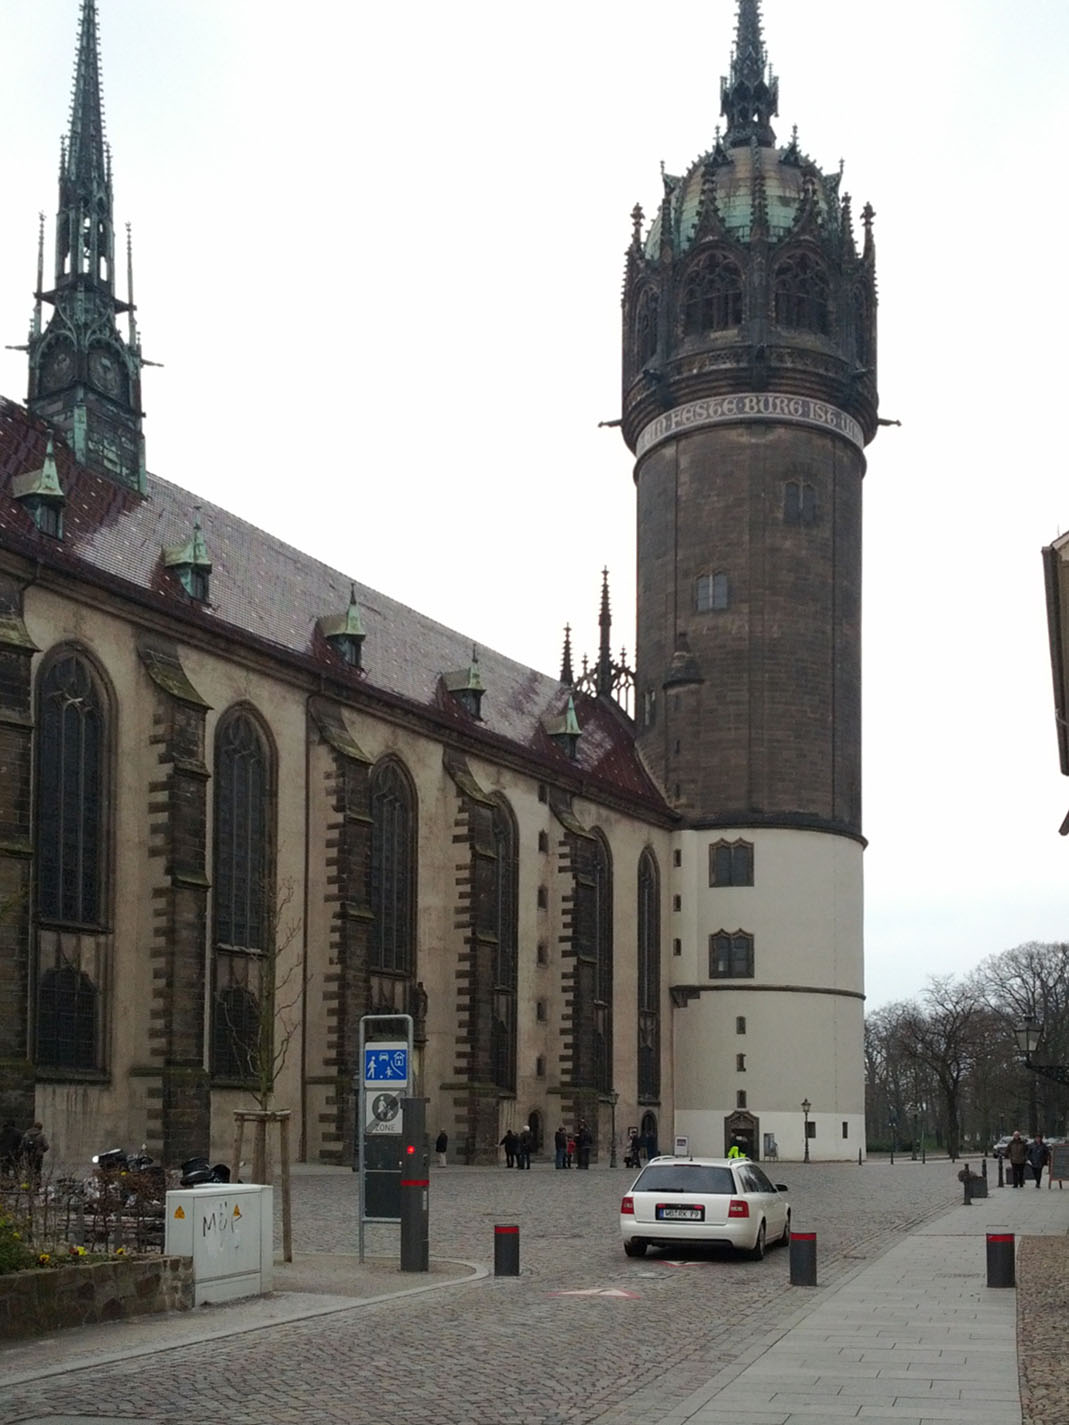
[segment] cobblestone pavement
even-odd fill
[[[788,1287],[788,1253],[776,1248],[759,1264],[723,1252],[693,1253],[679,1265],[654,1254],[633,1261],[624,1257],[617,1232],[617,1204],[632,1175],[624,1169],[559,1172],[541,1166],[523,1174],[500,1169],[447,1168],[433,1173],[431,1204],[431,1256],[493,1261],[493,1225],[514,1222],[520,1226],[521,1275],[468,1284],[85,1369],[3,1391],[0,1425],[64,1418],[248,1425],[314,1420],[359,1425],[415,1425],[423,1420],[461,1425],[580,1425],[650,1419],[649,1400],[665,1412],[797,1311],[801,1289]],[[773,1164],[773,1177],[790,1185],[795,1229],[817,1232],[819,1283],[824,1287],[882,1251],[912,1226],[961,1200],[955,1168],[946,1161],[906,1162],[895,1165]],[[355,1180],[349,1172],[306,1172],[295,1178],[295,1247],[300,1251],[355,1250]],[[396,1250],[395,1228],[369,1227],[368,1251]],[[627,1404],[638,1391],[647,1405],[640,1417]],[[613,1289],[629,1295],[558,1295]]]

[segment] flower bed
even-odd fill
[[[104,1260],[78,1259],[56,1267],[37,1266],[0,1275],[0,1339],[37,1336],[59,1328],[87,1325],[165,1311],[190,1309],[193,1304],[192,1258],[153,1256],[119,1256]]]

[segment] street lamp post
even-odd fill
[[[1023,1023],[1013,1030],[1018,1049],[1024,1059],[1025,1065],[1032,1072],[1064,1085],[1069,1083],[1069,1065],[1047,1065],[1034,1063],[1031,1057],[1038,1047],[1042,1034],[1042,1023],[1035,1018],[1034,1014],[1030,1014]]]
[[[616,1123],[615,1114],[619,1095],[618,1091],[612,1090],[609,1096],[611,1111],[611,1123],[610,1168],[617,1168],[617,1161]]]
[[[810,1159],[808,1121],[809,1123],[809,1114],[812,1104],[806,1097],[800,1105],[803,1111],[804,1117],[804,1155],[803,1159],[804,1163],[809,1163]]]

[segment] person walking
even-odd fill
[[[518,1138],[513,1130],[509,1128],[500,1142],[500,1146],[504,1148],[506,1156],[506,1167],[512,1169],[516,1164],[516,1155],[518,1143]]]
[[[1037,1133],[1035,1138],[1027,1148],[1028,1160],[1034,1172],[1036,1189],[1040,1189],[1043,1169],[1050,1161],[1050,1149],[1042,1134]]]
[[[444,1168],[447,1164],[447,1155],[448,1137],[445,1131],[441,1130],[437,1136],[435,1143],[435,1149],[438,1159],[438,1165]]]
[[[565,1169],[571,1169],[575,1161],[577,1151],[574,1133],[569,1133],[567,1136],[565,1156]]]
[[[528,1125],[524,1125],[519,1136],[519,1142],[516,1167],[530,1170],[533,1145],[532,1135]]]
[[[1028,1148],[1019,1131],[1014,1131],[1007,1149],[1007,1156],[1010,1163],[1012,1175],[1012,1187],[1016,1189],[1024,1186],[1024,1180],[1025,1166],[1028,1160]]]

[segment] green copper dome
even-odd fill
[[[718,140],[715,149],[695,162],[682,179],[665,175],[666,200],[654,221],[645,242],[645,256],[653,261],[660,251],[666,209],[671,210],[671,248],[677,256],[687,252],[694,242],[703,203],[712,202],[723,234],[740,242],[749,242],[755,214],[764,206],[768,238],[774,242],[789,235],[806,205],[807,194],[812,193],[815,220],[826,230],[837,231],[840,222],[838,193],[839,175],[828,178],[800,153],[794,141],[786,150],[754,145],[726,150]]]

